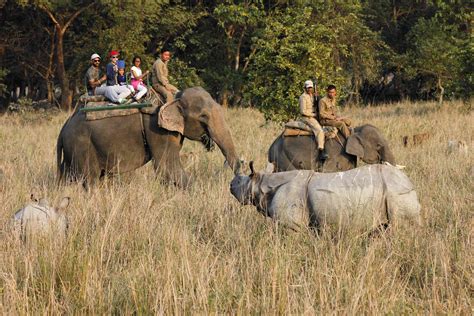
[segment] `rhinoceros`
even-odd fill
[[[36,200],[32,195],[32,201],[28,204],[16,212],[13,217],[13,220],[15,227],[19,232],[23,240],[24,238],[44,235],[53,232],[57,237],[61,238],[65,237],[68,226],[68,220],[66,216],[65,211],[69,204],[70,198],[65,196],[57,207],[51,207],[46,199]]]
[[[319,173],[309,170],[297,170],[273,173],[255,172],[251,166],[252,173],[248,176],[241,174],[236,175],[230,185],[231,193],[243,204],[254,204],[260,212],[294,229],[299,229],[303,227],[319,228],[325,224],[348,227],[368,228],[372,229],[387,225],[398,219],[409,219],[419,223],[420,205],[413,184],[403,172],[394,166],[378,164],[379,165],[369,165],[343,172],[329,173]]]

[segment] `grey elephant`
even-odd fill
[[[296,230],[306,227],[318,229],[325,225],[333,225],[338,227],[362,229],[375,229],[402,220],[407,220],[419,223],[420,205],[412,183],[405,174],[394,166],[377,164],[379,165],[369,165],[343,172],[331,173],[319,173],[309,170],[297,170],[273,173],[255,173],[252,168],[252,173],[248,176],[241,174],[235,176],[230,185],[230,190],[240,203],[255,205],[260,212],[285,225]]]
[[[274,141],[269,149],[268,156],[269,161],[275,165],[277,171],[284,171],[300,169],[327,172],[344,171],[357,167],[357,157],[369,164],[387,162],[395,166],[395,159],[387,141],[379,130],[375,127],[371,125],[363,125],[355,128],[352,134],[346,141],[340,132],[337,138],[326,139],[325,148],[329,158],[323,162],[319,160],[317,147],[313,136],[285,136],[282,134]]]
[[[76,111],[64,125],[59,135],[57,143],[57,164],[59,181],[63,181],[65,178],[84,181],[85,186],[105,175],[132,171],[152,160],[155,170],[164,176],[166,180],[182,187],[186,187],[189,183],[189,178],[183,169],[179,154],[185,138],[196,141],[200,141],[205,137],[212,139],[220,149],[231,168],[235,170],[240,164],[230,130],[225,121],[222,107],[212,99],[209,93],[200,87],[184,89],[180,99],[149,114],[136,113],[131,115],[118,117],[110,117],[99,120],[87,121],[84,112]]]

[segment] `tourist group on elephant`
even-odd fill
[[[112,50],[108,55],[110,60],[106,67],[106,71],[103,75],[100,68],[101,59],[100,55],[96,53],[92,54],[90,60],[91,65],[88,69],[85,76],[88,96],[105,96],[108,101],[118,104],[138,103],[142,97],[146,95],[149,90],[145,81],[150,73],[149,71],[143,72],[141,68],[141,56],[134,56],[132,62],[133,66],[130,69],[129,73],[126,73],[126,65],[125,61],[119,59],[120,55],[118,51]],[[152,68],[152,86],[154,90],[161,94],[166,102],[171,102],[178,91],[178,89],[169,82],[167,65],[171,57],[170,51],[164,47],[160,53]]]

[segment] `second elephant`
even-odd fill
[[[268,155],[269,162],[273,163],[276,167],[276,171],[284,171],[301,169],[328,172],[345,171],[356,167],[358,157],[366,163],[371,164],[387,162],[393,165],[396,164],[394,155],[390,149],[388,142],[377,128],[371,125],[367,124],[355,128],[353,133],[345,143],[344,138],[339,132],[339,139],[333,138],[326,141],[325,148],[330,158],[323,162],[319,160],[317,147],[313,136],[285,136],[282,134],[274,141],[269,150]]]

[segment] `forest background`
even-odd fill
[[[74,101],[85,89],[84,77],[92,53],[99,53],[106,64],[108,50],[117,49],[129,68],[134,55],[142,56],[142,69],[150,69],[161,48],[166,47],[172,51],[173,58],[169,65],[172,79],[180,88],[201,85],[225,106],[251,106],[263,111],[266,120],[285,120],[298,114],[297,100],[305,80],[312,79],[318,83],[320,93],[329,82],[339,87],[341,104],[372,104],[409,99],[416,100],[471,99],[473,91],[474,47],[472,38],[473,4],[467,0],[366,0],[344,1],[337,0],[289,1],[276,0],[216,1],[197,0],[179,1],[44,1],[9,0],[0,2],[0,81],[1,107],[5,109],[10,101],[20,98],[35,100],[46,99],[63,109],[70,109]]]

